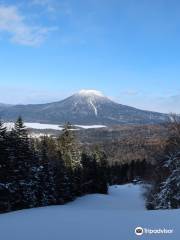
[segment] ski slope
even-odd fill
[[[144,207],[144,201],[142,197],[142,188],[138,185],[126,184],[128,185],[116,186],[109,187],[109,195],[94,194],[85,196],[65,205],[26,210],[0,215],[0,239],[3,240],[122,240],[145,239],[152,240],[150,239],[179,240],[180,238],[179,222],[180,218],[180,210],[160,211],[146,211]],[[139,226],[146,228],[163,228],[174,229],[174,233],[167,235],[155,235],[145,234],[141,236],[135,236],[134,229]]]

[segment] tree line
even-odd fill
[[[151,178],[151,174],[153,170],[154,166],[150,163],[148,162],[144,159],[145,160],[133,160],[128,163],[118,164],[120,163],[116,162],[112,165],[107,167],[107,170],[108,182],[110,185],[131,183],[132,182],[146,182],[150,180]]]

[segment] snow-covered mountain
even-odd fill
[[[9,107],[13,105],[8,104],[0,103],[0,107]]]
[[[105,125],[128,124],[148,124],[159,123],[164,121],[168,119],[168,115],[159,113],[141,110],[131,107],[119,104],[111,100],[100,92],[95,90],[81,90],[81,91],[61,101],[45,104],[15,105],[6,107],[0,106],[0,116],[3,120],[8,121],[12,121],[16,120],[18,116],[22,116],[25,121],[30,122],[48,123],[59,124],[63,124],[68,121],[74,124],[84,124],[91,125],[98,124]]]

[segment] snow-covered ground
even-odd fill
[[[112,186],[109,190],[109,195],[94,194],[85,196],[63,206],[48,207],[36,209],[26,210],[0,215],[0,239],[5,240],[122,240],[145,239],[149,240],[153,239],[176,240],[180,240],[180,231],[179,226],[180,214],[180,210],[158,211],[146,211],[144,207],[144,201],[141,195],[142,191],[140,186],[138,185],[127,184],[122,186]],[[175,233],[166,235],[154,234],[145,234],[141,236],[135,236],[134,229],[139,226],[144,228],[157,229],[162,228],[173,229]]]
[[[59,125],[53,124],[47,124],[35,123],[31,123],[25,122],[25,126],[28,128],[38,129],[43,130],[47,129],[58,130],[62,130],[63,128],[64,127]],[[103,125],[74,125],[77,127],[85,129],[103,128],[107,126]],[[6,124],[5,122],[6,127],[10,130],[14,125],[15,124],[11,122],[7,122]]]
[[[76,125],[74,126],[79,127],[85,129],[91,129],[104,128],[107,126],[103,125]]]

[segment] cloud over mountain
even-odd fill
[[[28,23],[25,15],[21,13],[17,6],[0,5],[0,35],[7,36],[8,39],[13,42],[18,44],[30,46],[37,46],[44,42],[48,34],[52,31],[56,30],[56,27],[46,27]]]

